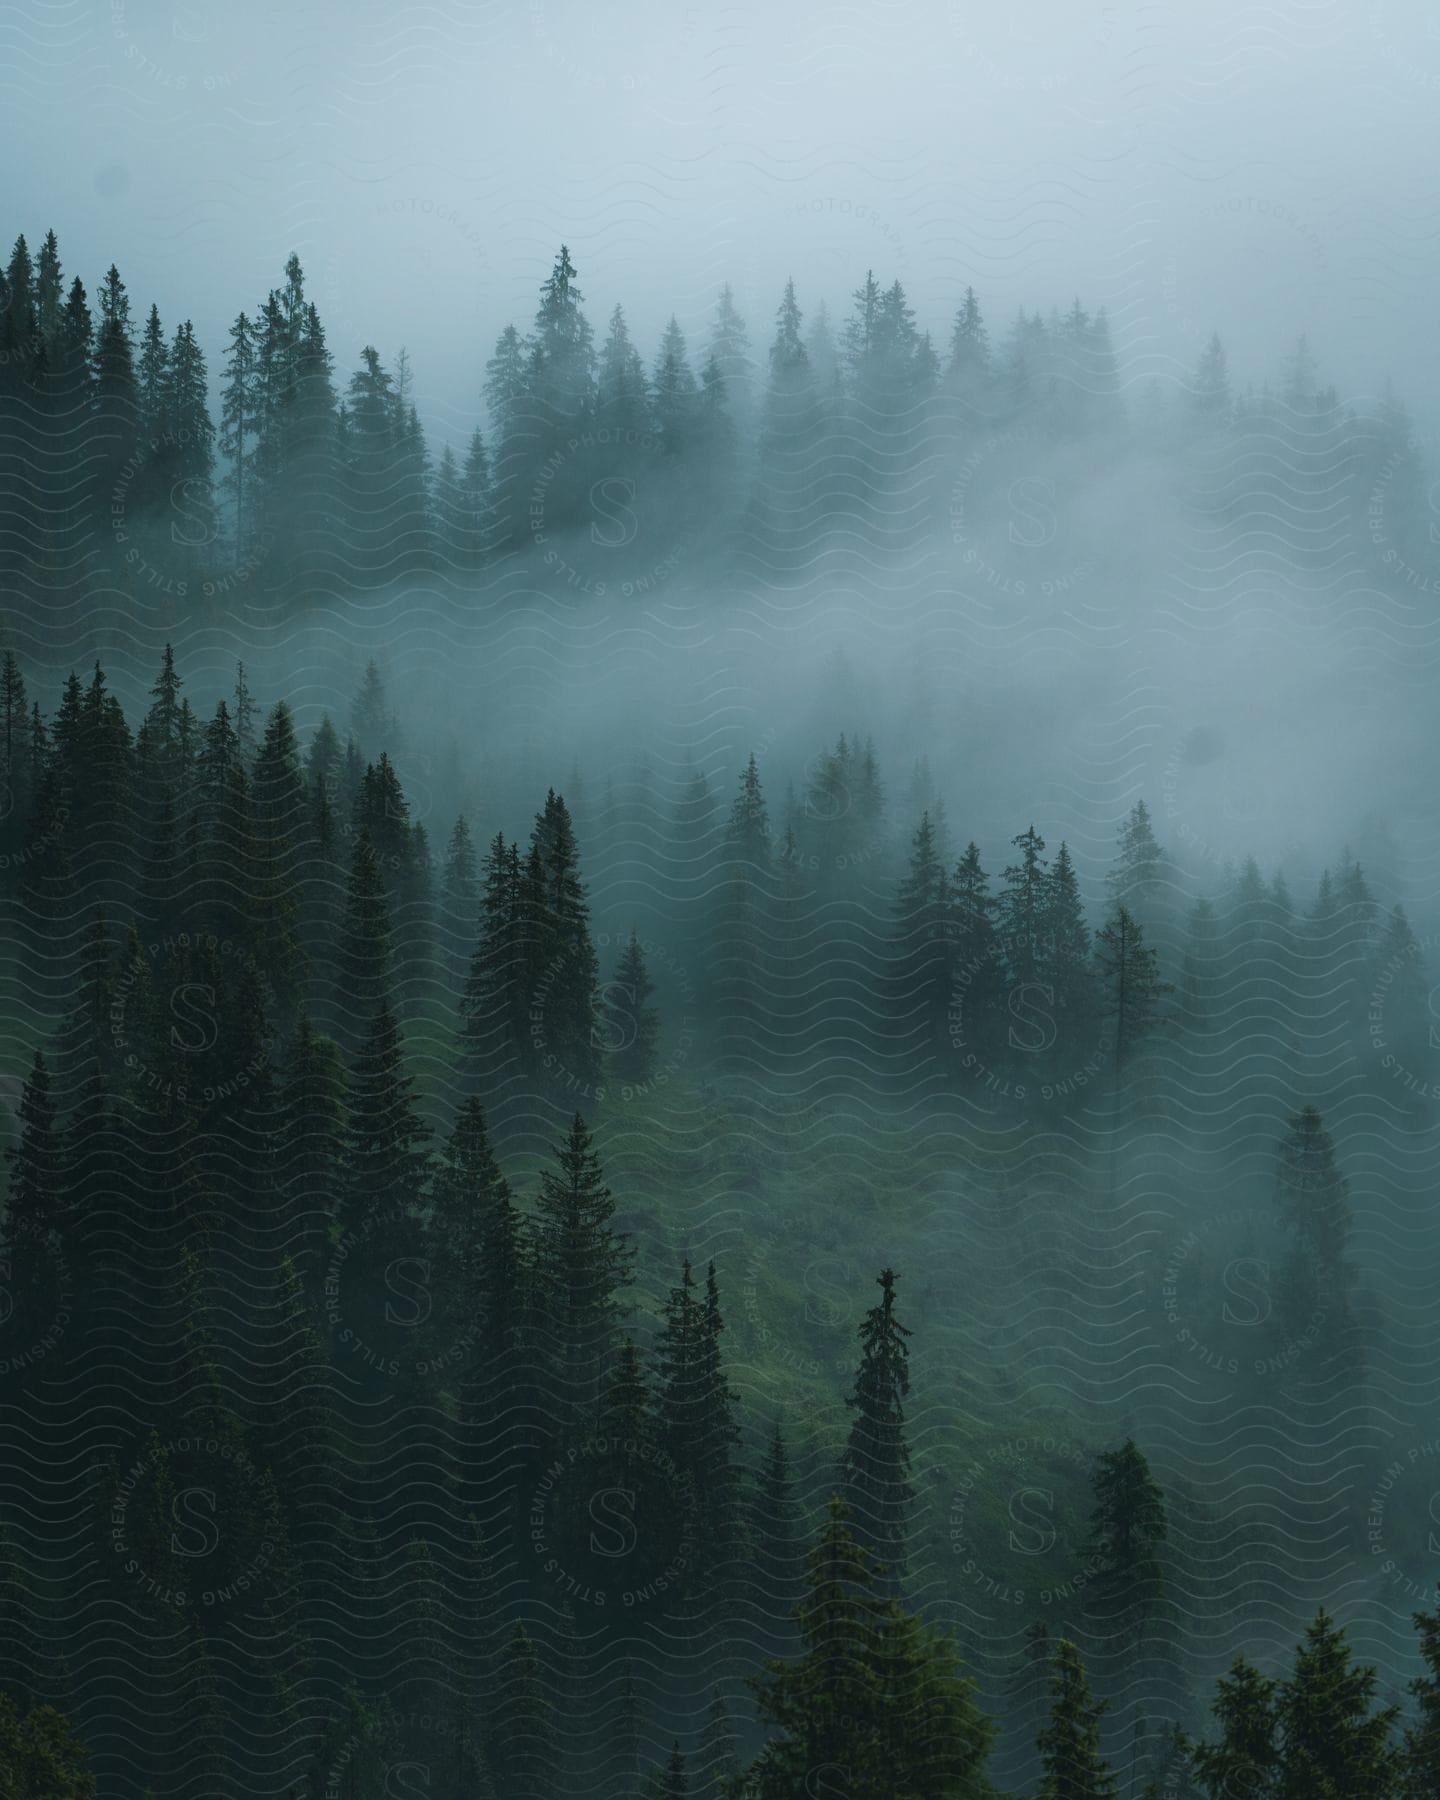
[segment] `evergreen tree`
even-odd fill
[[[1097,1597],[1112,1618],[1131,1628],[1153,1615],[1165,1592],[1158,1547],[1167,1538],[1168,1526],[1163,1496],[1134,1440],[1128,1438],[1118,1451],[1100,1453],[1093,1483],[1095,1505],[1091,1517],[1092,1536],[1091,1557],[1097,1571],[1094,1584]]]
[[[1032,825],[1012,841],[1021,853],[1020,861],[1004,869],[1004,886],[996,904],[996,926],[1007,973],[1013,986],[1036,983],[1045,971],[1045,940],[1049,895],[1048,871],[1042,856],[1046,845]]]
[[[752,429],[754,366],[749,357],[749,339],[745,324],[734,304],[733,288],[727,283],[721,288],[710,344],[710,352],[723,383],[729,407],[741,440],[748,444]]]
[[[493,1701],[488,1747],[489,1769],[499,1791],[510,1800],[551,1800],[558,1757],[558,1742],[552,1708],[545,1694],[541,1665],[535,1645],[521,1624],[516,1624],[507,1645]]]
[[[1372,1711],[1378,1683],[1375,1668],[1355,1663],[1343,1632],[1321,1608],[1297,1648],[1292,1675],[1277,1689],[1276,1716],[1283,1758],[1276,1800],[1306,1800],[1315,1796],[1363,1794],[1373,1800],[1391,1800],[1400,1793],[1403,1753],[1389,1741],[1401,1709],[1396,1705]]]
[[[1416,1715],[1404,1734],[1404,1800],[1421,1800],[1440,1791],[1440,1609],[1430,1613],[1413,1614],[1413,1624],[1419,1635],[1425,1673],[1409,1682],[1408,1691],[1415,1701]]]
[[[1226,353],[1218,335],[1213,333],[1199,359],[1190,388],[1189,401],[1191,412],[1195,418],[1208,424],[1223,424],[1228,422],[1233,403],[1229,379]]]
[[[951,1641],[876,1592],[875,1565],[851,1535],[844,1501],[832,1495],[829,1513],[808,1560],[808,1592],[795,1611],[802,1652],[792,1660],[771,1660],[753,1684],[760,1722],[773,1733],[744,1777],[743,1791],[757,1800],[787,1800],[810,1789],[841,1782],[850,1800],[889,1800],[901,1794],[954,1796],[954,1800],[980,1800],[992,1792],[984,1774],[994,1728],[976,1710],[970,1680],[960,1675]]]
[[[1332,1335],[1336,1324],[1352,1323],[1347,1292],[1352,1272],[1347,1253],[1352,1226],[1349,1186],[1336,1161],[1334,1144],[1317,1108],[1309,1104],[1290,1120],[1279,1150],[1275,1203],[1280,1222],[1291,1237],[1291,1256],[1282,1276],[1279,1312],[1281,1326],[1295,1337],[1301,1336],[1319,1311],[1329,1312]]]
[[[525,1053],[528,997],[525,981],[526,955],[522,940],[521,879],[518,849],[498,833],[489,846],[481,890],[479,934],[471,959],[460,1005],[463,1035],[468,1053],[478,1071],[491,1081],[497,1080],[511,1062]]]
[[[804,1566],[801,1539],[801,1510],[795,1495],[793,1477],[779,1416],[775,1418],[763,1461],[754,1481],[749,1513],[749,1535],[754,1555],[758,1604],[773,1623],[777,1607],[783,1612],[788,1599],[797,1593]]]
[[[950,1009],[954,940],[947,875],[937,848],[935,827],[927,810],[915,831],[907,873],[899,888],[896,901],[898,958],[895,975],[899,1000],[904,1016],[923,1019],[928,1040],[938,1032]]]
[[[1111,1037],[1114,1072],[1117,1080],[1140,1046],[1159,1021],[1159,998],[1172,990],[1159,979],[1157,953],[1145,945],[1141,928],[1123,903],[1097,937],[1096,954],[1102,991],[1102,1014]]]
[[[1093,1700],[1086,1673],[1077,1648],[1071,1640],[1062,1638],[1057,1645],[1052,1676],[1050,1714],[1038,1737],[1043,1776],[1036,1800],[1112,1800],[1119,1792],[1117,1779],[1100,1753],[1100,1723],[1107,1706]]]
[[[33,1706],[22,1716],[8,1694],[0,1691],[0,1791],[11,1800],[97,1800],[97,1783],[89,1768],[89,1753],[75,1734],[68,1717],[49,1705]]]
[[[633,930],[612,977],[602,993],[608,1075],[624,1085],[643,1088],[654,1076],[660,1015],[649,1002],[654,990],[638,938]]]
[[[904,1400],[909,1390],[907,1337],[911,1334],[894,1316],[896,1273],[887,1267],[877,1279],[883,1293],[880,1303],[868,1311],[859,1329],[861,1357],[852,1394],[846,1398],[854,1413],[841,1471],[844,1492],[855,1517],[857,1540],[877,1559],[887,1591],[897,1592],[905,1583],[907,1558],[907,1522],[915,1491],[910,1482],[910,1457],[904,1429]]]
[[[1223,1800],[1240,1791],[1268,1797],[1276,1795],[1281,1752],[1278,1740],[1277,1685],[1242,1657],[1237,1657],[1227,1675],[1218,1682],[1212,1712],[1221,1734],[1219,1743],[1195,1745],[1191,1751],[1192,1766],[1199,1786],[1209,1800]]]
[[[374,841],[367,826],[356,837],[337,956],[336,1007],[347,1039],[354,1041],[364,1023],[390,999],[393,963],[389,904]]]
[[[412,1096],[414,1077],[405,1073],[399,1026],[388,1006],[379,1007],[352,1067],[347,1106],[342,1222],[348,1230],[368,1229],[379,1216],[415,1207],[422,1200],[430,1162],[425,1146],[429,1131],[416,1110]]]
[[[609,1377],[623,1306],[622,1293],[630,1278],[631,1249],[627,1238],[613,1229],[614,1201],[583,1118],[575,1114],[565,1142],[556,1148],[556,1168],[543,1172],[536,1207],[536,1282],[551,1355],[555,1427],[591,1421]]]

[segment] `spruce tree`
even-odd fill
[[[1348,1184],[1336,1161],[1334,1143],[1317,1108],[1309,1104],[1292,1117],[1280,1145],[1274,1202],[1280,1223],[1291,1236],[1291,1251],[1281,1282],[1279,1322],[1294,1338],[1302,1337],[1319,1312],[1329,1313],[1329,1337],[1353,1324],[1347,1295],[1353,1268],[1347,1257],[1352,1223]]]
[[[1430,1613],[1418,1612],[1411,1617],[1418,1634],[1425,1672],[1407,1685],[1415,1704],[1415,1717],[1404,1733],[1404,1800],[1421,1800],[1440,1792],[1440,1607]]]
[[[537,1297],[546,1329],[551,1363],[550,1376],[556,1428],[592,1420],[609,1376],[624,1306],[623,1291],[630,1279],[631,1249],[627,1238],[613,1229],[614,1202],[583,1118],[577,1112],[564,1142],[555,1150],[556,1167],[543,1172],[535,1212]]]
[[[495,1082],[520,1058],[524,1047],[528,996],[525,989],[525,947],[522,942],[521,885],[518,850],[498,833],[489,846],[484,869],[479,910],[479,931],[460,1002],[463,1041],[473,1066],[488,1082]]]
[[[913,837],[909,865],[896,897],[896,990],[901,1019],[919,1019],[923,1024],[927,1044],[941,1029],[951,1004],[952,960],[954,949],[949,888],[945,869],[937,849],[935,828],[928,811],[923,814]]]
[[[1043,1779],[1035,1800],[1113,1800],[1119,1793],[1118,1780],[1100,1753],[1100,1723],[1107,1705],[1094,1702],[1077,1646],[1064,1637],[1058,1642],[1052,1671],[1050,1714],[1038,1737]]]
[[[601,995],[607,1056],[604,1070],[609,1078],[624,1085],[643,1088],[655,1074],[660,1014],[649,1002],[654,989],[637,935],[633,930],[610,981]]]
[[[344,1193],[340,1220],[347,1230],[367,1230],[380,1216],[414,1208],[423,1200],[430,1161],[425,1146],[430,1132],[416,1110],[412,1095],[415,1078],[405,1072],[399,1025],[389,1007],[382,1005],[370,1022],[368,1033],[353,1063],[349,1088],[344,1153]]]
[[[1008,977],[1014,987],[1035,983],[1045,974],[1045,938],[1049,897],[1048,870],[1043,858],[1045,843],[1032,826],[1011,841],[1021,853],[1019,862],[1006,867],[1003,877],[1004,886],[996,902],[996,926]]]
[[[1375,1668],[1355,1663],[1345,1634],[1321,1608],[1297,1648],[1292,1674],[1278,1686],[1275,1711],[1281,1748],[1281,1772],[1275,1800],[1308,1800],[1315,1796],[1363,1794],[1370,1800],[1392,1800],[1401,1793],[1403,1751],[1389,1741],[1400,1712],[1398,1705],[1372,1710],[1378,1684]]]
[[[1146,1037],[1152,1033],[1159,1020],[1159,1000],[1172,989],[1159,979],[1157,955],[1145,944],[1143,931],[1127,907],[1121,904],[1096,939],[1096,958],[1101,988],[1101,1015],[1111,1038],[1112,1065],[1116,1083]]]
[[[1207,1800],[1228,1800],[1232,1794],[1249,1792],[1269,1799],[1277,1793],[1281,1754],[1277,1708],[1278,1683],[1264,1675],[1242,1656],[1235,1659],[1227,1675],[1219,1680],[1211,1710],[1220,1732],[1219,1742],[1195,1744],[1190,1753],[1195,1778]]]
[[[907,1559],[907,1523],[915,1492],[910,1482],[910,1457],[904,1429],[904,1402],[909,1390],[907,1330],[895,1316],[895,1287],[898,1277],[887,1267],[876,1279],[883,1293],[880,1302],[868,1311],[859,1329],[861,1357],[848,1405],[855,1413],[841,1467],[843,1488],[855,1521],[854,1530],[858,1542],[878,1560],[886,1592],[898,1592],[905,1583]]]
[[[493,1700],[487,1749],[490,1771],[499,1791],[510,1800],[552,1800],[559,1746],[552,1708],[546,1694],[541,1663],[534,1643],[521,1624],[516,1624],[507,1644]]]
[[[953,1795],[954,1800],[982,1800],[992,1792],[984,1774],[994,1729],[975,1707],[970,1679],[961,1676],[951,1641],[876,1592],[876,1566],[850,1533],[847,1508],[836,1494],[808,1560],[806,1594],[795,1611],[801,1646],[798,1658],[769,1661],[753,1683],[760,1722],[773,1733],[745,1774],[742,1791],[761,1800],[787,1800],[825,1782],[842,1782],[850,1800],[890,1800],[901,1794]]]
[[[1130,1438],[1117,1451],[1101,1452],[1093,1479],[1094,1507],[1091,1517],[1091,1559],[1096,1569],[1093,1592],[1111,1620],[1132,1630],[1154,1615],[1164,1595],[1164,1579],[1158,1549],[1169,1533],[1163,1494],[1151,1475],[1148,1462]]]

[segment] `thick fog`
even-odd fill
[[[908,1597],[954,1634],[1001,1733],[1005,1785],[1032,1780],[1035,1723],[1014,1698],[1026,1628],[1087,1629],[1083,1543],[1092,1458],[1136,1435],[1167,1495],[1174,1662],[1096,1638],[1108,1747],[1204,1722],[1213,1678],[1240,1649],[1277,1668],[1322,1600],[1396,1694],[1418,1666],[1410,1606],[1434,1598],[1440,1408],[1434,1203],[1440,1096],[1440,373],[1439,24],[1419,0],[796,4],[203,0],[22,3],[0,12],[0,138],[8,261],[0,293],[0,987],[11,1003],[0,1138],[36,1129],[34,1055],[54,1051],[66,1156],[118,1161],[107,1105],[141,1145],[108,1232],[152,1340],[203,1311],[173,1146],[201,1145],[233,1210],[218,1229],[216,1366],[282,1440],[280,1353],[246,1334],[277,1292],[343,1393],[349,1549],[303,1575],[327,1594],[317,1702],[247,1793],[338,1792],[367,1696],[405,1693],[413,1671],[345,1586],[368,1554],[444,1564],[442,1613],[469,1582],[536,1626],[548,1680],[582,1637],[599,1669],[630,1627],[559,1600],[525,1557],[525,1496],[497,1476],[479,1535],[459,1526],[437,1438],[484,1435],[509,1399],[429,1353],[404,1393],[342,1350],[326,1259],[365,1205],[398,1233],[362,1248],[364,1329],[395,1324],[375,1263],[480,1267],[461,1176],[429,1159],[473,1105],[517,1198],[522,1325],[475,1275],[512,1373],[555,1326],[540,1167],[583,1104],[639,1271],[636,1336],[651,1354],[679,1258],[720,1264],[747,1482],[772,1414],[785,1415],[811,1530],[843,1436],[857,1325],[892,1260],[916,1343]],[[104,1586],[71,1545],[92,1365],[127,1335],[78,1311],[77,1349],[22,1478],[59,1496],[39,1527],[0,1478],[0,1601],[52,1558],[56,1618]],[[742,1680],[774,1621],[714,1673],[692,1641],[634,1638],[654,1762],[723,1689],[747,1758],[763,1738]],[[167,1792],[168,1726],[132,1738],[107,1674],[87,1665],[76,1710],[117,1793]],[[349,1135],[304,1217],[268,1187],[273,1092],[299,1167],[313,1079]],[[165,1000],[225,993],[202,1114]],[[84,1038],[121,968],[150,1060]],[[229,1694],[234,1768],[285,1736],[241,1678]],[[530,1792],[441,1679],[420,1675],[478,1738],[496,1792]],[[126,1668],[129,1592],[95,1601],[105,1669]],[[609,1689],[565,1740],[577,1768],[612,1739]],[[1044,1561],[1010,1527],[1034,1494],[1060,1498]],[[609,1312],[576,1376],[584,1406],[616,1354]],[[123,1393],[91,1459],[135,1457]],[[361,1085],[389,1105],[367,1175]],[[619,979],[631,934],[658,1001]],[[649,1035],[629,1063],[617,988]],[[206,938],[246,954],[195,974]],[[1260,1270],[1264,1318],[1230,1304]],[[183,1354],[209,1368],[203,1318]]]
[[[1020,9],[958,4],[700,6],[643,0],[620,14],[572,0],[408,8],[188,0],[152,5],[112,0],[63,8],[13,5],[1,21],[10,210],[54,228],[93,280],[115,254],[133,294],[161,297],[215,346],[240,305],[298,249],[343,367],[370,341],[387,360],[409,346],[420,407],[433,434],[460,442],[476,419],[484,357],[506,321],[527,318],[558,241],[569,242],[597,321],[620,299],[648,351],[671,312],[695,332],[727,279],[752,326],[769,319],[786,275],[795,275],[802,305],[841,309],[867,266],[902,278],[922,320],[941,326],[970,282],[998,324],[1021,306],[1106,305],[1128,380],[1184,375],[1213,329],[1226,340],[1237,382],[1265,380],[1287,342],[1303,330],[1344,398],[1366,394],[1393,374],[1433,424],[1434,167],[1440,36],[1423,0],[1182,6],[1036,0]]]

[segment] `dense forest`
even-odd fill
[[[1359,411],[1323,382],[1302,336],[1270,385],[1234,391],[1223,344],[1212,336],[1183,389],[1152,384],[1127,402],[1104,308],[1024,311],[993,336],[972,287],[938,334],[921,329],[902,283],[868,272],[836,325],[823,298],[805,315],[793,281],[785,285],[769,340],[756,350],[729,288],[722,288],[704,344],[692,349],[673,317],[648,365],[617,303],[602,334],[590,322],[568,248],[560,248],[528,332],[507,326],[483,369],[483,428],[433,454],[415,404],[409,351],[386,362],[367,344],[353,373],[339,372],[297,255],[261,305],[237,313],[224,346],[203,347],[188,319],[168,331],[156,304],[135,307],[114,264],[90,295],[77,275],[67,285],[54,232],[33,252],[22,234],[0,279],[0,474],[5,493],[0,560],[15,602],[121,592],[172,620],[272,614],[418,579],[472,589],[480,573],[518,560],[555,591],[636,602],[701,577],[756,588],[815,570],[831,538],[875,556],[911,548],[939,527],[977,593],[1028,604],[1084,601],[1111,576],[1118,471],[1157,461],[1201,499],[1214,558],[1258,526],[1286,575],[1333,572],[1347,556],[1398,593],[1434,592],[1425,457],[1402,401],[1390,390]],[[1087,529],[1056,531],[1057,510],[1082,476],[1093,516]]]
[[[364,655],[346,691],[313,667],[359,608],[447,621],[440,662],[469,640],[686,596],[655,689],[686,664],[693,593],[749,631],[750,606],[944,547],[972,598],[1022,614],[1086,604],[1117,580],[1106,482],[1141,465],[1197,520],[1196,567],[1269,521],[1258,556],[1323,594],[1347,571],[1393,602],[1424,590],[1427,478],[1402,402],[1343,407],[1300,343],[1273,389],[1235,393],[1215,339],[1183,392],[1127,394],[1103,312],[1023,313],[994,345],[972,290],[935,346],[898,283],[866,278],[838,326],[786,287],[760,367],[728,290],[698,355],[673,322],[647,364],[618,306],[597,336],[562,248],[528,331],[506,330],[484,370],[485,429],[432,457],[404,353],[339,379],[298,259],[209,367],[191,326],[138,317],[113,266],[91,301],[49,237],[13,251],[0,292],[0,972],[11,1020],[0,1078],[8,1170],[0,1249],[0,1792],[27,1796],[733,1797],[1418,1798],[1440,1793],[1440,1657],[1427,1159],[1440,1080],[1429,899],[1411,906],[1383,811],[1260,857],[1219,842],[1178,789],[1223,757],[1203,723],[1180,732],[1162,789],[1107,808],[1108,841],[1070,839],[1051,775],[995,779],[959,761],[943,704],[885,705],[845,651],[815,655],[772,713],[727,711],[722,663],[681,739],[626,695],[617,718],[578,696],[602,629],[551,685],[475,677],[460,708]]]

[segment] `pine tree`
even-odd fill
[[[367,1230],[379,1216],[415,1207],[422,1200],[430,1165],[425,1145],[430,1132],[416,1111],[412,1095],[414,1077],[405,1073],[399,1026],[388,1006],[382,1005],[375,1014],[351,1070],[345,1143],[345,1179],[342,1220],[347,1230]]]
[[[252,540],[254,499],[250,495],[250,479],[255,451],[251,442],[257,431],[257,349],[254,328],[243,309],[237,316],[229,332],[230,343],[221,398],[219,447],[231,464],[224,483],[235,495],[234,541],[237,557],[247,554]]]
[[[935,1037],[947,1015],[951,1004],[953,941],[950,900],[946,871],[937,849],[935,828],[928,811],[923,814],[913,837],[909,866],[896,898],[896,934],[898,955],[895,977],[902,1016],[924,1019],[927,1039]]]
[[[142,335],[142,345],[138,365],[138,427],[143,440],[158,440],[167,429],[170,368],[169,350],[157,307],[152,304]]]
[[[477,1071],[492,1083],[523,1055],[529,999],[525,984],[525,948],[521,940],[521,879],[518,850],[498,833],[489,846],[481,890],[479,934],[471,959],[460,1005],[462,1030],[467,1052]]]
[[[575,1114],[565,1142],[556,1148],[556,1168],[543,1172],[536,1207],[536,1266],[537,1294],[551,1346],[555,1426],[592,1420],[613,1360],[632,1254],[628,1239],[613,1229],[614,1202],[583,1118]]]
[[[63,1151],[49,1069],[42,1051],[36,1049],[21,1094],[18,1112],[20,1139],[4,1151],[9,1174],[4,1215],[4,1234],[13,1249],[17,1233],[37,1240],[63,1230],[67,1222],[68,1200]]]
[[[697,1758],[696,1793],[705,1800],[722,1800],[732,1792],[741,1774],[736,1734],[724,1696],[718,1693],[709,1703],[701,1730]]]
[[[664,1766],[646,1779],[641,1791],[642,1800],[685,1800],[690,1792],[686,1760],[677,1740],[673,1743],[672,1750]]]
[[[1014,986],[1036,983],[1045,973],[1045,934],[1049,895],[1048,871],[1042,856],[1046,845],[1032,825],[1012,841],[1022,854],[1019,862],[1004,869],[1004,887],[996,902],[996,926],[1008,977]]]
[[[1226,353],[1218,334],[1213,334],[1200,357],[1190,386],[1189,405],[1194,417],[1209,424],[1223,424],[1228,422],[1233,404]]]
[[[887,1267],[877,1279],[883,1293],[880,1303],[868,1311],[859,1329],[861,1355],[853,1392],[846,1400],[855,1413],[841,1467],[844,1492],[855,1517],[857,1540],[878,1560],[886,1590],[897,1593],[905,1584],[907,1523],[915,1492],[910,1482],[910,1457],[904,1429],[904,1400],[909,1390],[907,1337],[911,1334],[894,1316],[896,1273]]]
[[[633,932],[602,995],[607,1075],[625,1085],[642,1089],[654,1077],[660,1014],[649,1002],[654,989],[637,935]]]
[[[389,905],[373,838],[364,826],[356,838],[337,957],[335,998],[338,1018],[343,1021],[345,1037],[354,1042],[368,1019],[390,999],[393,964]]]
[[[1418,1612],[1411,1617],[1418,1634],[1426,1673],[1408,1683],[1408,1691],[1415,1701],[1416,1715],[1404,1734],[1405,1782],[1403,1789],[1404,1800],[1423,1800],[1440,1791],[1440,1608],[1430,1613]]]
[[[1005,975],[995,919],[996,903],[975,842],[969,842],[948,883],[951,1002],[947,1013],[950,1039],[964,1069],[972,1076],[992,1068],[999,1038],[997,1026],[1002,1008]]]
[[[456,488],[457,513],[456,555],[461,567],[470,570],[479,569],[488,561],[493,549],[496,535],[495,498],[489,457],[481,431],[476,427],[468,441]]]
[[[1352,1225],[1348,1183],[1336,1162],[1334,1144],[1317,1108],[1309,1104],[1290,1120],[1279,1150],[1275,1204],[1280,1223],[1291,1236],[1291,1256],[1282,1278],[1279,1312],[1281,1325],[1294,1337],[1301,1337],[1318,1312],[1329,1313],[1329,1336],[1352,1322],[1347,1293],[1352,1271],[1347,1254]]]
[[[563,798],[551,789],[532,831],[532,856],[538,855],[543,873],[543,891],[532,899],[530,957],[537,980],[528,988],[532,1008],[543,1010],[542,1068],[573,1091],[591,1092],[599,1077],[599,1062],[596,1011],[598,964],[589,929],[589,908],[580,871],[579,854],[570,817]]]
[[[1153,1031],[1159,1019],[1159,999],[1171,991],[1169,984],[1159,981],[1157,953],[1145,945],[1142,929],[1123,903],[1097,937],[1096,957],[1102,991],[1101,1012],[1111,1038],[1114,1073],[1117,1081],[1145,1038]]]
[[[1391,1800],[1400,1793],[1403,1753],[1389,1741],[1401,1708],[1394,1706],[1372,1711],[1378,1682],[1375,1668],[1355,1663],[1344,1633],[1322,1608],[1308,1627],[1296,1654],[1292,1675],[1278,1687],[1276,1715],[1282,1749],[1282,1770],[1276,1800],[1304,1800],[1311,1796],[1365,1794],[1368,1800]]]
[[[346,1072],[338,1044],[315,1031],[307,1014],[300,1013],[280,1088],[276,1176],[282,1211],[292,1227],[286,1237],[312,1294],[318,1298],[324,1259],[330,1245],[330,1225],[340,1211],[347,1115]]]
[[[1134,1440],[1128,1438],[1118,1451],[1100,1453],[1093,1483],[1095,1505],[1091,1517],[1092,1537],[1091,1556],[1095,1566],[1094,1591],[1109,1615],[1131,1629],[1153,1615],[1164,1595],[1164,1581],[1158,1548],[1169,1533],[1163,1496]]]
[[[0,1691],[0,1791],[14,1800],[97,1800],[97,1782],[89,1767],[89,1752],[76,1735],[68,1717],[49,1705],[33,1706],[22,1716],[9,1695]]]
[[[541,1666],[534,1642],[518,1622],[507,1644],[491,1710],[492,1722],[487,1745],[491,1776],[508,1800],[550,1800],[560,1751],[552,1709],[545,1693]]]
[[[850,1533],[845,1503],[832,1495],[829,1512],[807,1563],[808,1592],[795,1611],[802,1651],[795,1659],[770,1661],[753,1683],[760,1722],[773,1733],[744,1777],[742,1791],[758,1800],[787,1800],[823,1783],[843,1781],[849,1800],[890,1800],[901,1794],[954,1796],[954,1800],[980,1800],[992,1792],[984,1774],[994,1729],[975,1709],[971,1681],[960,1674],[951,1641],[876,1592],[876,1566]]]
[[[1119,1793],[1118,1780],[1100,1754],[1100,1722],[1106,1710],[1105,1704],[1094,1702],[1080,1654],[1072,1640],[1062,1638],[1057,1645],[1052,1677],[1050,1714],[1038,1737],[1043,1776],[1036,1800],[1112,1800]]]
[[[762,1464],[755,1478],[749,1510],[749,1535],[755,1567],[757,1605],[771,1628],[778,1627],[792,1597],[797,1597],[804,1566],[801,1539],[801,1510],[795,1495],[793,1479],[779,1416],[774,1421]]]
[[[1198,1783],[1208,1800],[1226,1800],[1239,1791],[1270,1797],[1277,1793],[1281,1751],[1278,1736],[1277,1697],[1279,1684],[1265,1676],[1243,1657],[1237,1657],[1226,1676],[1219,1680],[1211,1710],[1221,1733],[1220,1742],[1193,1746],[1190,1760]]]
[[[709,349],[724,384],[728,404],[741,441],[748,444],[752,430],[754,366],[748,355],[749,339],[745,323],[735,307],[732,287],[727,283],[721,288]]]

